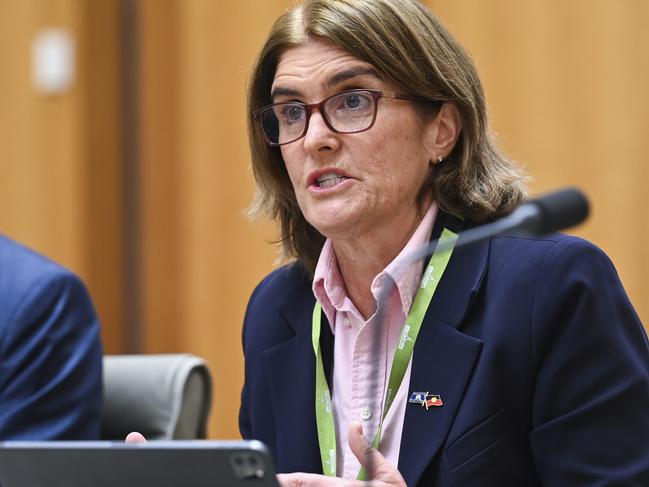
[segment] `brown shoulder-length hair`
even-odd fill
[[[476,69],[469,55],[430,11],[415,0],[308,0],[283,14],[275,23],[253,69],[248,94],[248,124],[253,170],[257,186],[256,196],[250,208],[251,215],[264,214],[280,222],[282,236],[277,240],[282,246],[284,257],[297,258],[308,271],[313,271],[325,238],[306,221],[299,207],[279,149],[266,144],[251,114],[256,109],[271,103],[270,92],[279,59],[285,51],[302,43],[312,36],[325,39],[345,49],[360,59],[371,64],[405,93],[421,98],[451,102],[458,108],[462,121],[462,130],[454,149],[441,164],[431,165],[431,171],[419,194],[431,193],[442,209],[457,216],[482,221],[509,212],[517,206],[525,196],[525,177],[521,170],[497,148],[489,129],[484,94]]]

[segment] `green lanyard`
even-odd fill
[[[441,278],[446,268],[458,238],[456,233],[444,228],[437,248],[433,254],[423,275],[418,290],[399,337],[390,373],[384,408],[377,432],[372,443],[373,448],[378,448],[380,442],[383,423],[401,383],[413,353],[415,343],[426,312]],[[326,380],[319,341],[321,329],[321,305],[317,301],[313,309],[312,325],[312,343],[316,359],[316,384],[315,403],[318,438],[324,475],[336,476],[336,444],[332,403],[330,391]],[[362,468],[357,478],[363,480],[367,477]]]

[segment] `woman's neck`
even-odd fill
[[[401,220],[391,229],[384,229],[351,239],[331,239],[340,271],[349,297],[365,320],[374,314],[376,307],[376,303],[371,291],[371,285],[375,277],[385,269],[396,257],[406,245],[419,225],[428,207],[423,210],[415,213],[409,222]]]

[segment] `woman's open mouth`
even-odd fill
[[[339,184],[347,179],[346,177],[339,174],[333,173],[327,173],[317,178],[315,182],[318,187],[324,189],[333,187]]]

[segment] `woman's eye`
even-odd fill
[[[345,107],[350,108],[357,108],[361,105],[361,101],[360,97],[356,94],[351,94],[353,95],[347,95],[344,101],[345,105]]]
[[[302,120],[304,117],[305,112],[304,107],[297,105],[284,105],[279,112],[279,118],[287,123],[293,123]]]
[[[355,111],[364,110],[368,108],[371,104],[371,99],[366,95],[362,93],[348,93],[346,94],[342,94],[340,100],[339,108],[345,110],[351,110]]]
[[[298,120],[302,117],[303,109],[297,106],[293,106],[288,108],[287,113],[287,118],[292,121]]]

